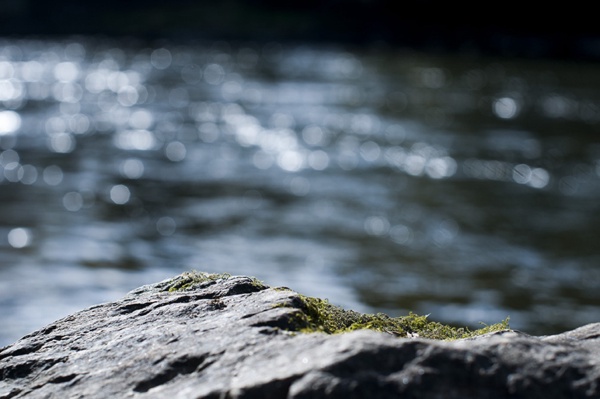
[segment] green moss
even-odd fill
[[[385,314],[365,314],[341,308],[330,304],[325,300],[303,296],[299,296],[300,302],[299,306],[303,313],[299,314],[300,332],[323,332],[329,334],[341,333],[363,329],[368,329],[387,333],[400,337],[418,337],[441,340],[451,340],[467,338],[491,332],[509,329],[508,318],[502,322],[472,331],[466,328],[458,328],[427,320],[427,316],[422,316],[411,313],[407,316],[393,318]]]
[[[277,306],[298,308],[293,325],[293,330],[306,333],[319,332],[334,334],[364,329],[379,331],[400,337],[418,337],[442,340],[452,340],[472,337],[487,333],[509,329],[508,318],[502,322],[471,331],[467,328],[458,328],[427,320],[428,316],[422,316],[411,313],[406,316],[392,318],[384,313],[372,314],[365,314],[331,305],[327,300],[299,295],[292,298],[292,303],[278,304]],[[173,292],[190,290],[198,286],[222,280],[230,279],[231,275],[227,273],[214,274],[196,271],[186,272],[167,281],[160,288],[165,291]],[[268,288],[262,281],[252,277],[251,284],[261,289]],[[273,288],[278,291],[291,290],[286,287]],[[221,309],[221,302],[213,304],[215,309]]]
[[[231,275],[227,273],[210,273],[195,271],[189,271],[177,276],[170,280],[164,285],[163,290],[170,292],[183,291],[192,289],[203,284],[229,279]],[[260,290],[268,288],[264,283],[256,278],[252,277],[251,280],[251,285],[259,289]]]
[[[251,277],[251,283],[252,285],[260,290],[262,290],[268,288],[268,286],[262,281],[254,277]]]
[[[163,289],[168,292],[183,291],[191,289],[199,285],[209,282],[214,282],[218,280],[231,278],[231,274],[225,273],[214,274],[195,271],[190,272],[186,272],[170,280]]]

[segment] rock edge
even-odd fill
[[[294,332],[302,315],[300,294],[288,289],[271,288],[252,278],[240,276],[213,275],[204,281],[186,282],[181,276],[136,289],[120,300],[91,307],[55,322],[0,350],[0,399],[19,398],[215,398],[417,398],[421,399],[600,398],[600,322],[557,335],[536,338],[517,331],[501,331],[472,338],[448,342],[416,338],[398,338],[388,334],[364,330],[332,335],[320,333],[303,334]]]

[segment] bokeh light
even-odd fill
[[[19,249],[29,246],[31,242],[32,238],[32,234],[30,229],[24,228],[18,227],[20,228],[14,228],[9,231],[7,236],[9,244],[14,248]]]
[[[187,152],[184,144],[180,142],[176,141],[177,142],[172,142],[167,145],[165,149],[165,154],[168,159],[173,162],[179,162],[184,160]]]
[[[59,166],[55,165],[50,165],[43,170],[43,179],[47,184],[51,186],[55,186],[59,185],[62,181],[64,175],[62,170]]]
[[[518,102],[514,99],[510,97],[503,97],[496,99],[493,103],[493,111],[495,115],[502,119],[512,119],[516,117],[519,113],[520,109]]]
[[[167,68],[171,65],[172,59],[172,55],[169,49],[164,48],[160,48],[153,51],[150,58],[152,65],[159,70],[163,70]]]
[[[10,134],[18,131],[21,126],[21,119],[20,115],[16,112],[8,110],[0,111],[0,135]],[[0,87],[0,91],[2,90]]]
[[[131,150],[146,151],[154,149],[157,144],[154,134],[148,130],[142,129],[138,129],[134,130],[124,130],[117,133],[114,137],[114,143],[117,148],[124,150]]]
[[[83,206],[83,198],[81,194],[77,192],[70,192],[65,194],[63,198],[63,204],[66,210],[73,212],[79,211]]]
[[[125,159],[121,164],[120,168],[122,176],[131,179],[138,179],[142,177],[144,172],[144,166],[143,162],[139,159],[134,158]]]
[[[124,185],[120,184],[113,186],[110,190],[110,198],[112,202],[118,205],[122,205],[127,203],[130,199],[131,194],[129,188]]]

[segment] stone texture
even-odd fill
[[[268,288],[247,276],[211,280],[187,290],[168,292],[169,282],[163,282],[137,289],[121,300],[92,307],[55,322],[0,350],[0,399],[20,398],[337,398],[501,399],[506,398],[600,398],[600,322],[555,336],[535,337],[515,331],[500,332],[466,340],[444,342],[413,338],[398,338],[388,334],[364,330],[337,335],[295,333],[286,329],[298,328],[299,300],[296,291]]]

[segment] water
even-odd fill
[[[90,305],[117,299],[133,288],[192,269],[255,276],[272,285],[283,285],[355,310],[403,315],[410,311],[431,315],[430,319],[475,327],[510,317],[512,327],[534,334],[554,333],[600,319],[599,205],[600,193],[600,76],[597,65],[434,56],[389,49],[353,50],[330,47],[213,43],[181,44],[148,44],[81,38],[62,41],[20,40],[0,41],[0,346],[58,318]]]

